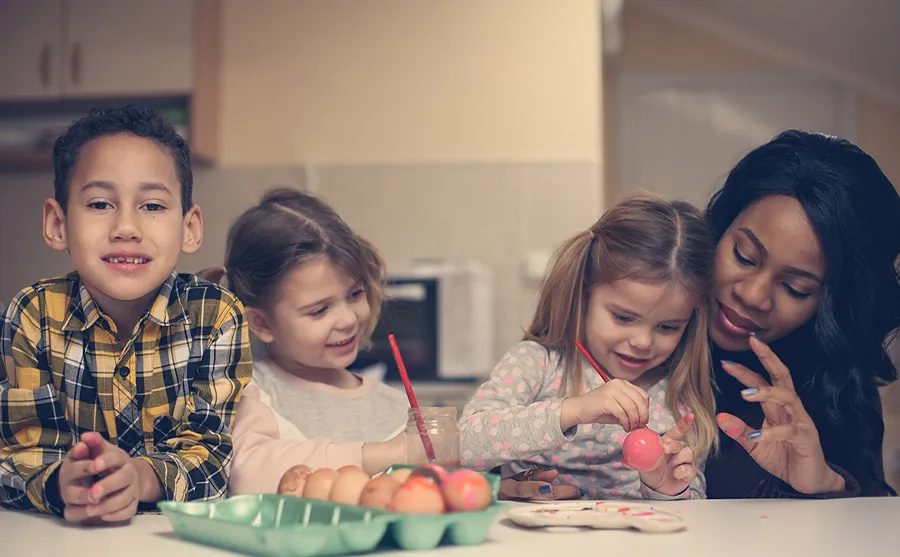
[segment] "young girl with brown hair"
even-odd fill
[[[293,465],[304,464],[312,468],[356,465],[373,474],[404,460],[404,432],[409,405],[403,392],[346,370],[356,358],[359,347],[367,344],[378,319],[381,304],[384,263],[372,245],[352,231],[331,207],[315,196],[295,190],[279,189],[268,192],[259,204],[242,214],[228,232],[225,271],[229,285],[246,307],[249,328],[266,346],[264,354],[254,354],[253,376],[239,404],[233,429],[234,453],[230,483],[232,494],[274,492],[283,473]],[[216,281],[215,273],[205,272],[206,276]]]
[[[708,293],[714,244],[701,212],[685,202],[670,202],[642,193],[613,206],[593,227],[576,235],[558,248],[542,286],[535,315],[523,341],[509,350],[466,407],[460,420],[462,465],[484,470],[502,466],[503,477],[526,477],[533,466],[551,466],[559,470],[558,486],[545,486],[549,500],[553,489],[574,490],[591,499],[640,498],[704,498],[705,486],[700,464],[718,442],[707,338]],[[663,433],[664,454],[653,469],[638,473],[623,464],[622,446],[627,433],[644,427]],[[612,379],[606,383],[576,348],[578,340]]]

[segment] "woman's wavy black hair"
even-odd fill
[[[897,379],[897,372],[885,348],[900,326],[900,279],[897,262],[900,251],[900,195],[871,156],[847,140],[806,131],[788,130],[747,154],[730,172],[723,186],[711,199],[707,208],[707,220],[718,240],[742,211],[761,198],[772,195],[782,195],[794,198],[802,205],[821,243],[828,268],[819,306],[811,324],[812,340],[805,357],[814,367],[810,390],[824,406],[820,412],[835,424],[848,418],[840,415],[842,408],[851,409],[858,418],[872,426],[875,441],[880,446],[883,436],[883,420],[873,418],[867,399],[877,385],[884,385]]]

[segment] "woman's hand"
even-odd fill
[[[722,413],[718,415],[717,420],[720,427],[727,435],[737,441],[763,469],[787,483],[798,492],[806,494],[841,492],[846,488],[843,478],[829,467],[826,463],[816,427],[797,395],[789,370],[767,345],[751,335],[750,346],[772,379],[771,386],[761,376],[741,365],[730,362],[723,362],[724,370],[746,386],[742,393],[744,400],[761,403],[765,418],[760,430],[755,430],[734,415]]]
[[[551,485],[551,482],[557,478],[559,474],[558,470],[534,464],[529,470],[518,474],[510,478],[502,479],[498,495],[501,500],[521,500],[544,501],[581,499],[581,492],[578,487],[570,485]]]

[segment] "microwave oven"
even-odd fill
[[[351,369],[370,368],[378,364],[382,369],[385,382],[400,382],[400,377],[388,339],[389,334],[394,334],[410,379],[414,382],[475,381],[488,375],[494,366],[493,275],[486,266],[471,260],[415,260],[405,270],[389,272],[385,282],[385,298],[379,319],[372,336],[372,347],[361,351]]]

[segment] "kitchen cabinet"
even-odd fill
[[[186,0],[0,0],[0,51],[5,52],[0,67],[0,100],[113,96],[117,97],[180,94],[189,93],[193,87],[194,17],[194,2]]]
[[[59,129],[94,107],[140,104],[182,114],[180,123],[199,163],[213,163],[217,159],[221,17],[221,0],[0,0],[0,171],[49,167],[49,146]]]
[[[35,99],[57,97],[60,91],[60,71],[61,37],[60,22],[62,14],[62,0],[0,0],[0,67],[0,99],[30,98]]]

